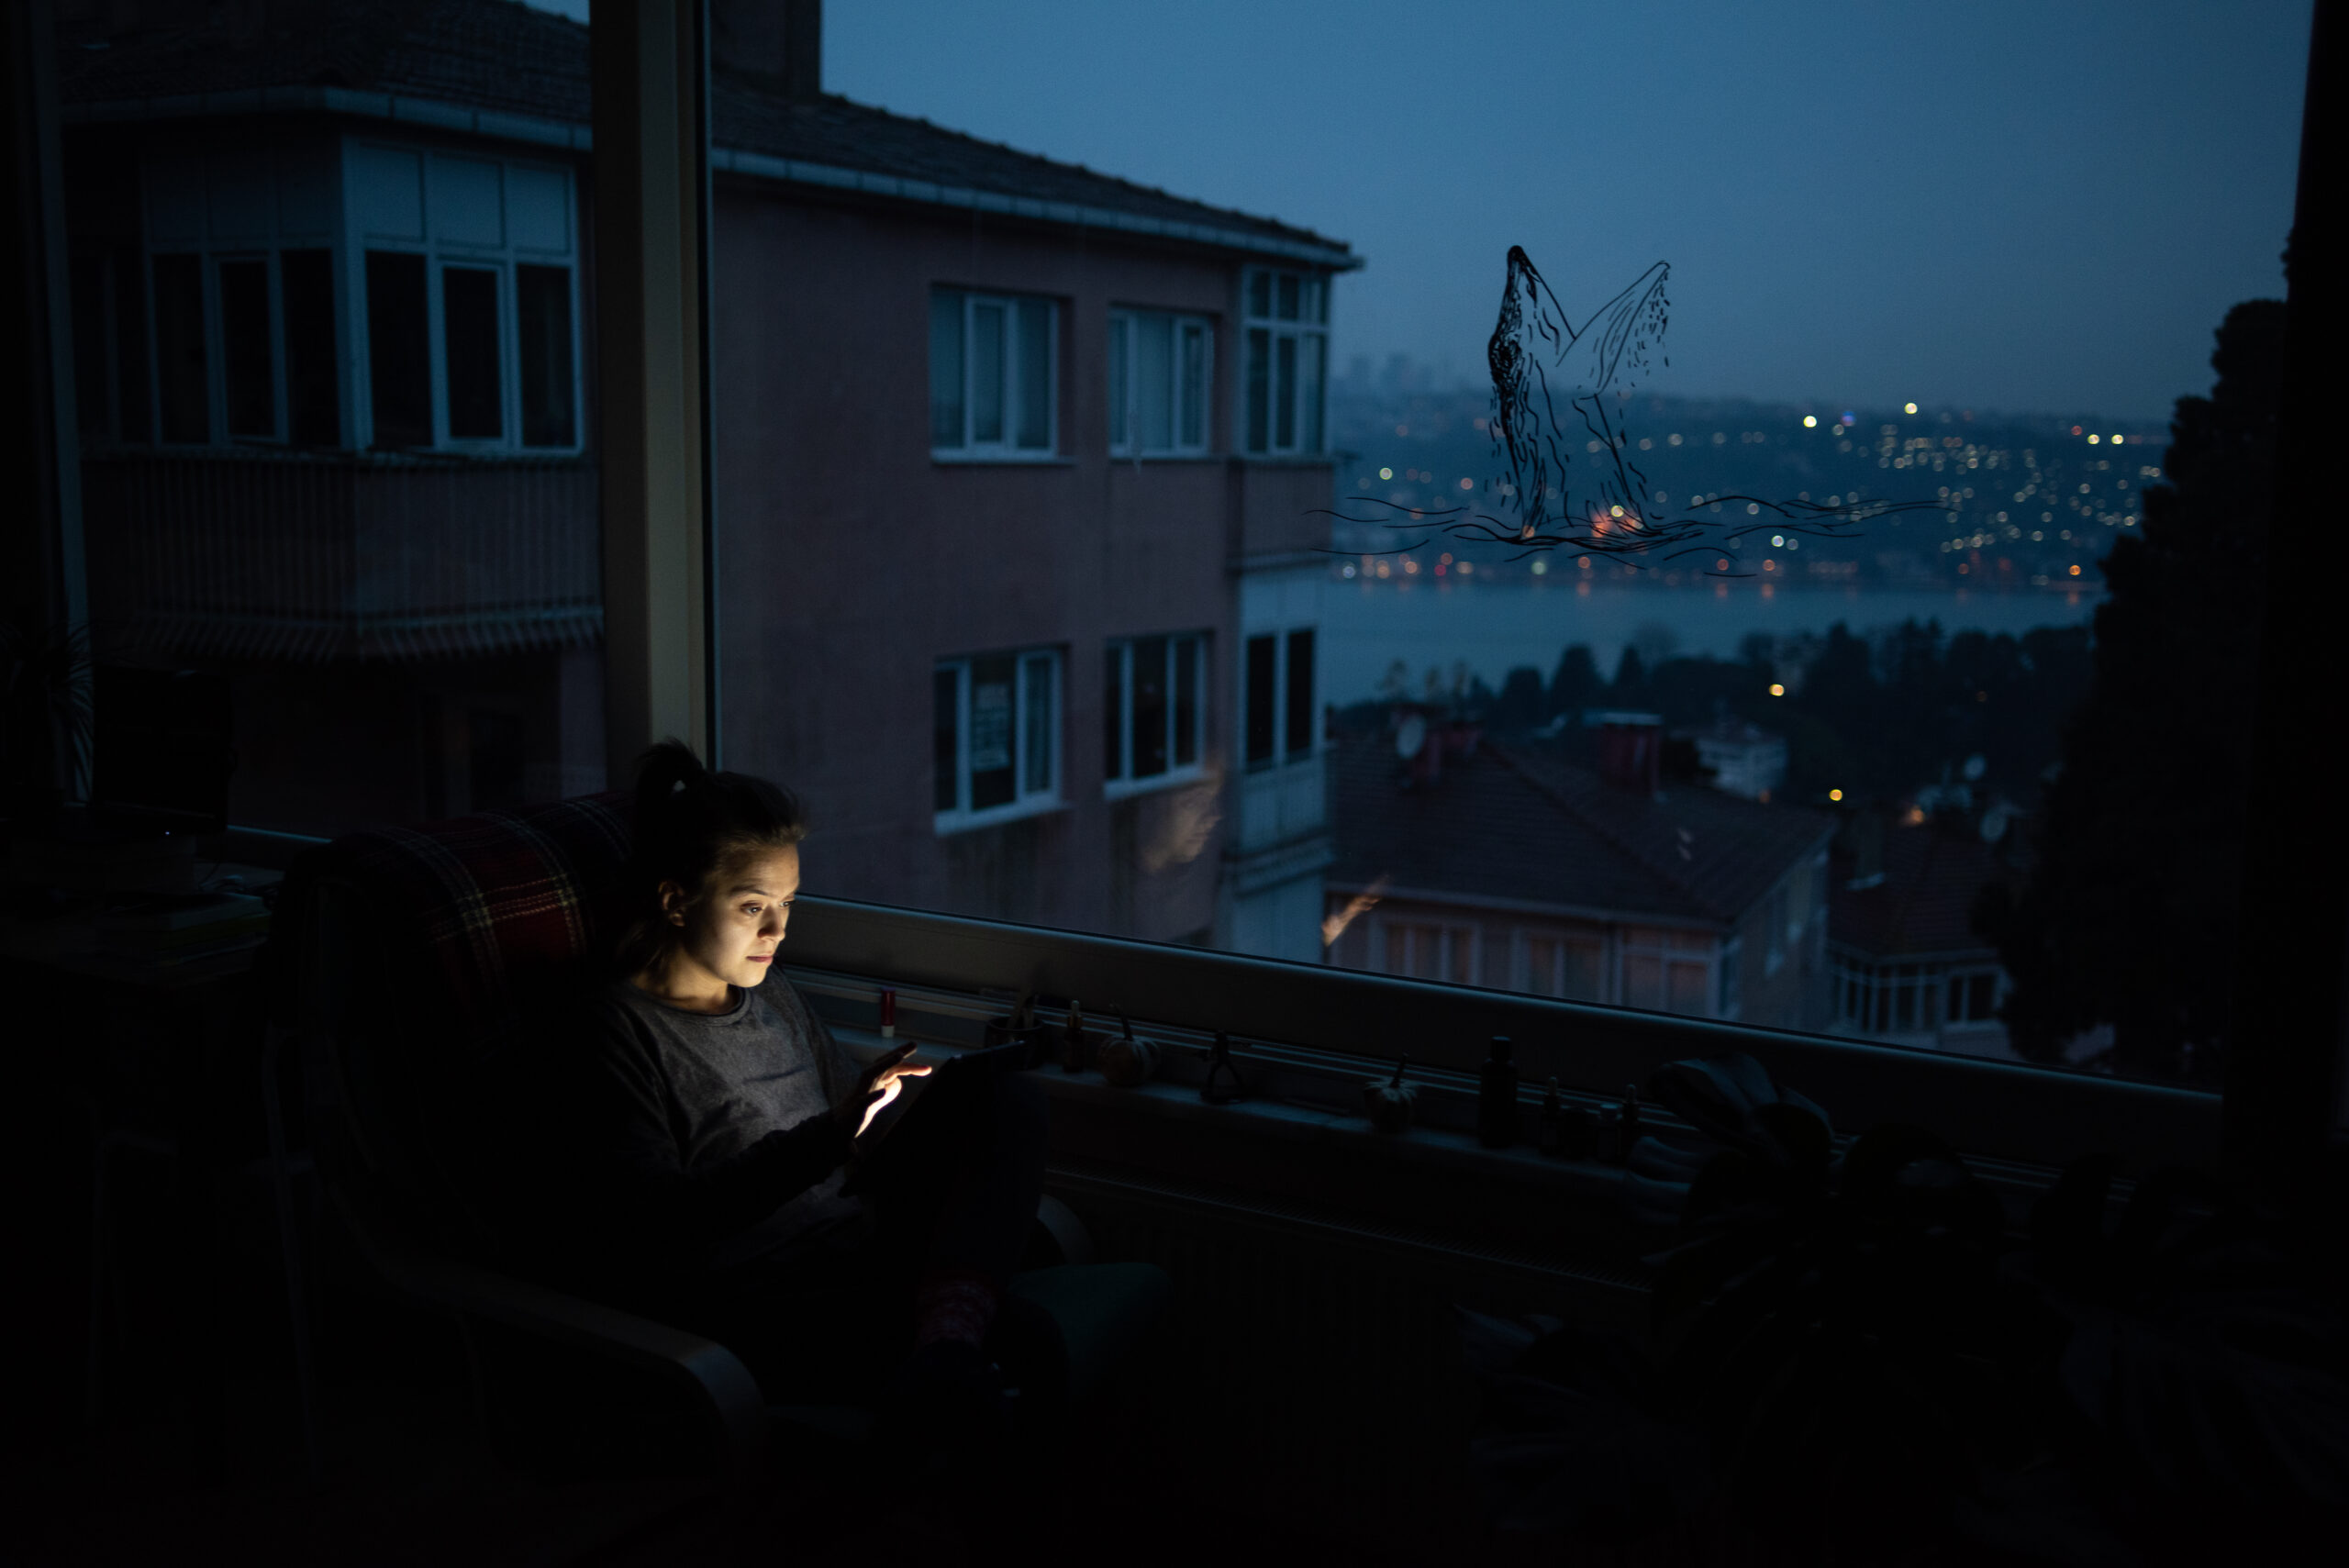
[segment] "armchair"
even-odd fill
[[[676,1471],[738,1478],[756,1471],[772,1439],[831,1439],[864,1430],[869,1413],[854,1408],[767,1407],[745,1365],[723,1344],[529,1279],[525,1245],[506,1218],[491,1126],[526,1000],[544,988],[573,982],[616,932],[628,848],[629,799],[612,793],[421,828],[357,832],[303,856],[287,874],[266,961],[276,1025],[300,1038],[314,1156],[333,1205],[368,1266],[402,1296],[454,1318],[463,1329],[482,1418],[506,1458],[538,1467]],[[1070,1386],[1079,1398],[1133,1343],[1163,1306],[1166,1278],[1149,1264],[1085,1264],[1081,1227],[1048,1198],[1041,1250],[1063,1262],[1022,1275],[1011,1287],[1051,1313],[1068,1349]]]

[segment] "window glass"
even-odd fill
[[[1270,764],[1274,759],[1276,730],[1276,705],[1278,643],[1274,636],[1251,637],[1246,645],[1245,762],[1252,768]]]
[[[972,661],[970,679],[970,808],[978,811],[1008,805],[1015,799],[1017,780],[1013,752],[1016,662],[1011,655],[998,655]]]
[[[575,444],[576,437],[570,271],[564,268],[522,264],[515,269],[518,336],[518,384],[521,396],[522,439],[524,446],[566,448]]]
[[[964,444],[965,382],[963,327],[966,296],[942,289],[932,294],[930,304],[930,402],[931,442],[934,448],[956,447]]]
[[[1285,334],[1276,339],[1274,377],[1272,390],[1274,419],[1274,444],[1276,450],[1286,450],[1296,446],[1297,428],[1296,394],[1297,390],[1297,339]]]
[[[227,430],[230,437],[273,439],[277,434],[274,363],[271,325],[269,266],[265,260],[222,261],[217,269]]]
[[[1133,317],[1136,340],[1135,367],[1137,404],[1136,440],[1146,450],[1170,450],[1174,444],[1174,317],[1154,311]]]
[[[1167,684],[1169,639],[1162,637],[1140,639],[1131,644],[1133,666],[1133,775],[1140,779],[1164,773],[1169,765],[1170,718]]]
[[[1019,403],[1018,445],[1021,450],[1041,451],[1053,446],[1052,427],[1052,310],[1048,301],[1021,300],[1018,306],[1019,353],[1017,380]]]
[[[1108,411],[1109,443],[1112,449],[1129,449],[1134,441],[1130,402],[1131,361],[1130,344],[1133,328],[1132,317],[1120,314],[1112,314],[1108,326]]]
[[[126,442],[146,442],[150,432],[147,275],[142,254],[136,245],[117,248],[110,256],[113,287],[111,319],[116,373],[113,403],[118,423],[119,439]]]
[[[498,274],[492,270],[469,267],[447,267],[442,270],[445,372],[450,437],[453,439],[495,440],[504,435],[503,396],[498,372],[502,341],[498,322]]]
[[[1202,323],[1188,323],[1182,328],[1181,402],[1180,445],[1187,449],[1204,449],[1207,444],[1208,328]]]
[[[339,351],[340,336],[336,327],[332,252],[322,249],[297,249],[281,252],[279,261],[289,440],[300,447],[335,447],[341,443]]]
[[[364,259],[371,409],[374,447],[389,449],[427,447],[432,444],[432,392],[426,261],[421,255],[371,250]]]
[[[1031,795],[1052,792],[1055,782],[1057,746],[1056,660],[1033,655],[1023,662],[1026,684],[1022,705],[1025,769],[1024,792]]]
[[[201,259],[193,255],[170,254],[155,256],[152,263],[157,372],[161,439],[176,443],[207,441],[211,436],[208,410],[205,292]]]
[[[78,427],[83,442],[101,442],[114,439],[108,397],[110,327],[108,265],[104,255],[74,255],[69,264]]]
[[[1174,764],[1178,767],[1189,767],[1199,762],[1200,695],[1204,645],[1199,638],[1182,638],[1174,644],[1174,706],[1173,717],[1174,743]]]
[[[1315,632],[1308,628],[1291,631],[1287,638],[1286,695],[1285,751],[1292,760],[1310,753],[1314,748],[1316,711],[1313,673]]]
[[[963,710],[961,693],[964,670],[960,667],[941,667],[933,673],[933,719],[934,810],[941,813],[952,812],[960,806],[963,774],[959,732]]]
[[[1272,390],[1270,377],[1271,334],[1264,328],[1250,328],[1247,334],[1246,399],[1247,447],[1251,452],[1264,452],[1270,445]]]

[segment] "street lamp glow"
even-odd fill
[[[1912,416],[1918,412],[1918,405],[1912,401],[1904,404],[1904,412]]]
[[[1784,696],[1786,688],[1782,684],[1774,683],[1768,687],[1769,695],[1775,697]]]
[[[1812,415],[1806,415],[1803,419],[1803,426],[1807,428],[1816,428],[1818,422],[1816,417]]]

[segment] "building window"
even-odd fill
[[[1053,649],[980,655],[939,662],[933,677],[936,821],[941,831],[1052,808],[1061,804],[1061,653]]]
[[[1376,967],[1390,974],[1463,984],[1475,984],[1476,928],[1397,919],[1380,919],[1373,947]]]
[[[1053,456],[1057,424],[1057,306],[1049,299],[980,295],[943,288],[932,291],[930,309],[930,441],[934,453],[941,456],[1030,459]]]
[[[1199,775],[1203,752],[1205,638],[1201,635],[1155,637],[1109,642],[1105,654],[1104,694],[1105,777],[1111,795]]]
[[[1109,450],[1119,456],[1198,455],[1208,450],[1208,393],[1212,356],[1212,324],[1205,318],[1154,311],[1113,311],[1109,317],[1108,359]]]
[[[1717,940],[1709,932],[1659,929],[1627,928],[1621,945],[1622,1002],[1625,1006],[1698,1017],[1709,1016],[1715,1002],[1713,962]]]
[[[345,178],[363,305],[367,445],[379,450],[570,450],[580,445],[573,187],[567,170],[501,160],[436,153],[355,141],[347,145]]]
[[[1994,1026],[1999,1022],[1997,1010],[2001,999],[2001,972],[1995,969],[1954,971],[1945,980],[1945,1022],[1954,1027]]]
[[[1244,449],[1251,454],[1313,454],[1323,450],[1324,384],[1326,380],[1329,280],[1323,275],[1248,268],[1242,279]]]
[[[1525,971],[1522,989],[1536,995],[1588,1002],[1603,1001],[1603,945],[1597,938],[1578,938],[1557,933],[1526,932],[1521,937]]]
[[[1243,759],[1246,768],[1253,770],[1310,759],[1316,749],[1318,706],[1315,681],[1315,629],[1302,627],[1286,632],[1257,634],[1246,639],[1243,697]]]
[[[1723,943],[1720,953],[1716,1016],[1725,1019],[1738,1018],[1742,1009],[1742,943],[1739,939],[1731,938]]]

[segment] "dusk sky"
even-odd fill
[[[2282,292],[2310,9],[2304,0],[2207,3],[1520,5],[1385,0],[1008,0],[983,6],[928,0],[863,0],[827,6],[825,82],[849,97],[1212,203],[1281,218],[1351,242],[1368,264],[1338,285],[1333,361],[1397,353],[1476,374],[1511,242],[1524,245],[1564,299],[1586,309],[1661,258],[1673,263],[1670,366],[1651,385],[1660,393],[2163,417],[2176,395],[2207,389],[2211,329],[2232,302]]]

